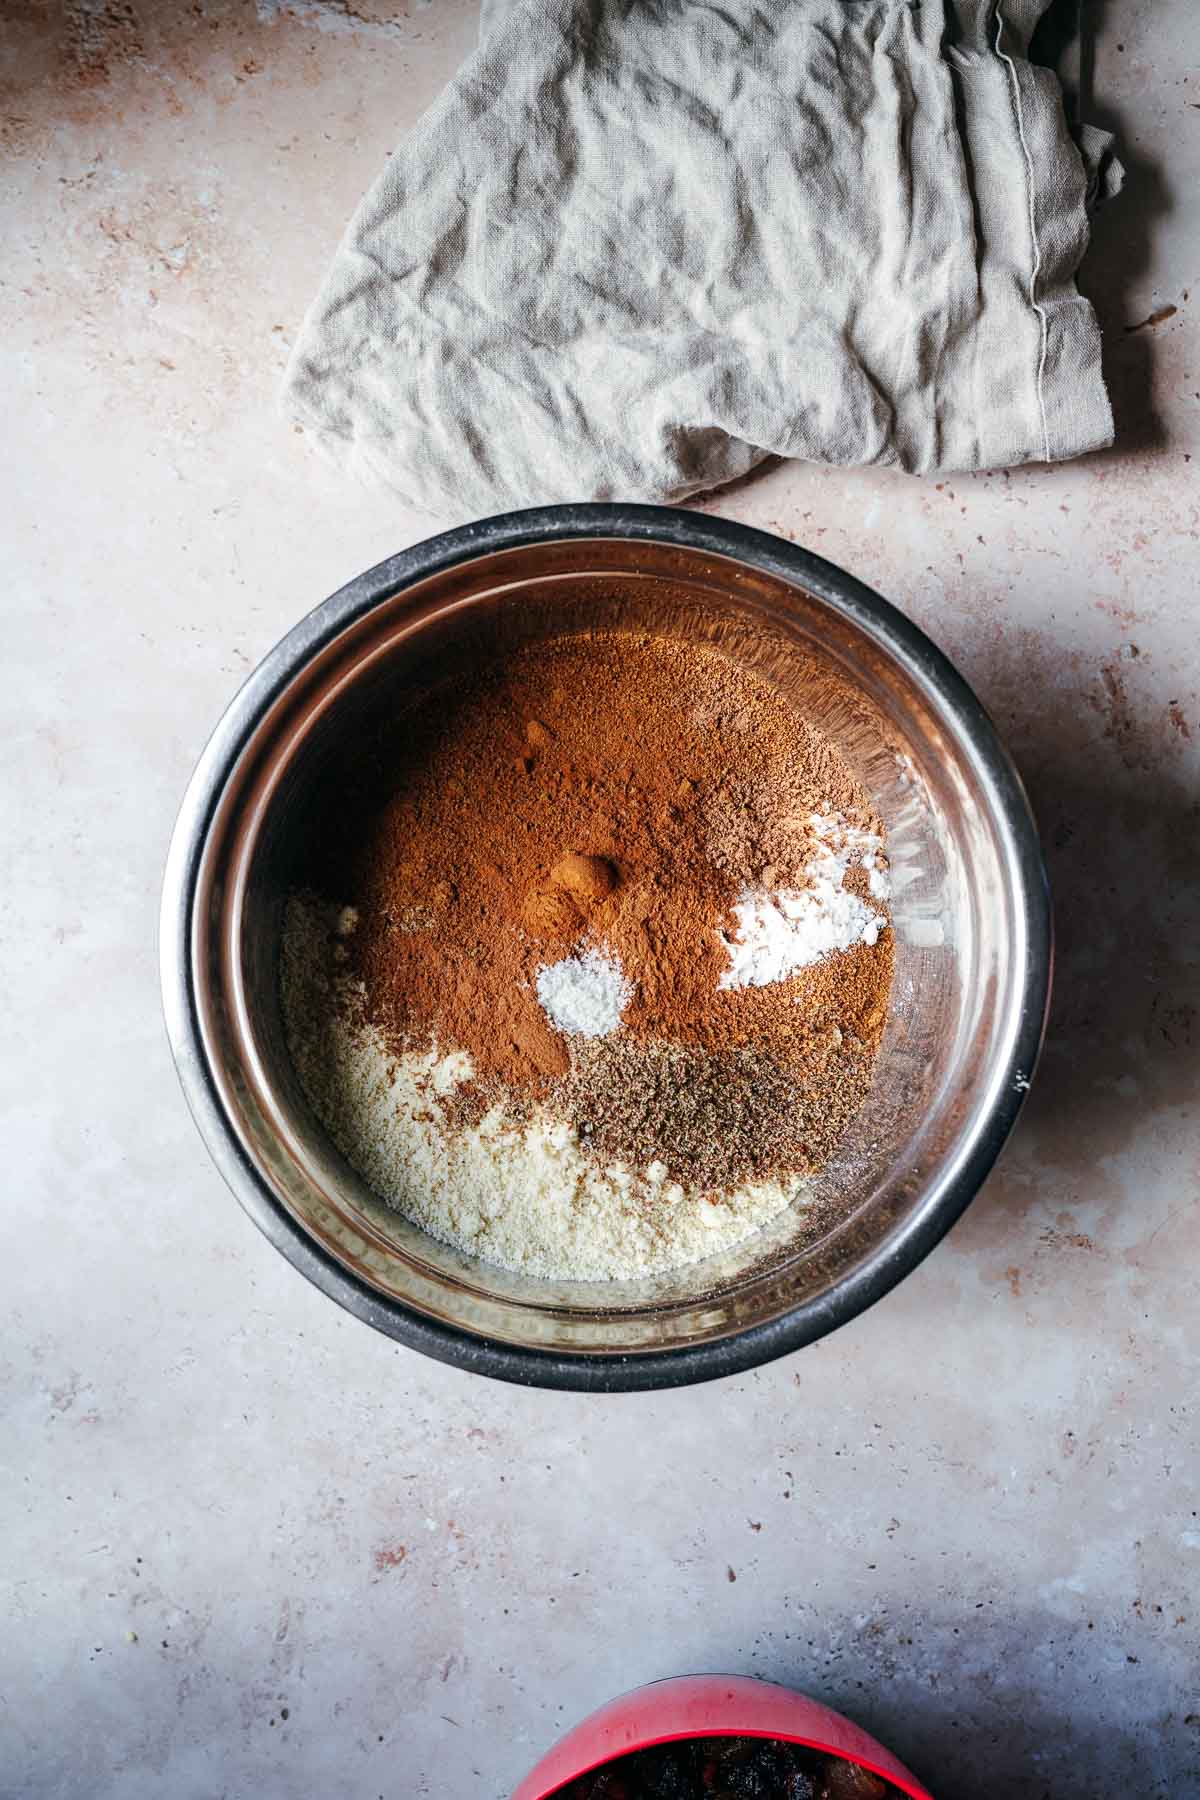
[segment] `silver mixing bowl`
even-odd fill
[[[217,726],[188,788],[170,849],[161,914],[161,970],[168,1032],[186,1097],[214,1160],[244,1206],[276,1247],[333,1300],[395,1339],[467,1369],[530,1384],[604,1390],[660,1387],[736,1372],[812,1341],[876,1301],[928,1254],[980,1187],[1019,1111],[1040,1048],[1051,976],[1051,913],[1039,842],[1021,784],[983,709],[943,655],[890,605],[831,565],[775,537],[687,511],[627,506],[550,507],[489,520],[431,539],[361,575],[300,622],[254,671]],[[789,1210],[746,1245],[666,1277],[627,1283],[559,1283],[515,1276],[433,1240],[382,1204],[335,1148],[307,1103],[289,1058],[281,1020],[278,968],[283,910],[303,844],[378,723],[404,693],[521,643],[596,626],[642,628],[721,648],[788,694],[835,743],[870,793],[888,831],[897,962],[891,1013],[869,1100],[805,1210]]]

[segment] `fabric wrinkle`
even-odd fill
[[[945,0],[913,8],[902,0],[654,0],[491,0],[477,51],[389,161],[356,213],[296,340],[285,378],[284,405],[319,441],[429,511],[460,516],[555,500],[614,498],[669,502],[729,480],[771,454],[847,467],[885,465],[916,474],[1073,457],[1112,441],[1095,313],[1073,284],[1109,150],[1104,134],[1068,133],[1057,81],[1024,58],[1044,0]]]
[[[1048,323],[1046,313],[1038,298],[1038,283],[1042,264],[1041,251],[1037,230],[1034,196],[1035,177],[1030,149],[1026,137],[1019,76],[1012,58],[1005,50],[1003,41],[1005,26],[1003,8],[996,4],[996,51],[1008,68],[1011,85],[1018,137],[1025,160],[1032,259],[1029,286],[1030,303],[1038,316],[1041,328],[1041,341],[1036,380],[1036,391],[1044,442],[1044,461],[1051,461],[1049,430],[1043,394],[1043,386],[1048,344]]]

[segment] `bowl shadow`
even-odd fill
[[[993,710],[1025,781],[1042,836],[1054,901],[1056,936],[1054,988],[1046,1040],[1037,1078],[1004,1158],[953,1234],[958,1248],[995,1241],[997,1208],[1012,1214],[1071,1188],[1095,1195],[1105,1188],[1102,1164],[1152,1137],[1158,1115],[1195,1105],[1200,1086],[1200,965],[1193,952],[1200,935],[1200,792],[1188,772],[1191,726],[1177,701],[1150,708],[1130,696],[1132,668],[1142,653],[1128,639],[1099,665],[1098,677],[1063,704],[1030,705],[1029,693],[1055,693],[1052,646],[1043,646],[1047,668],[1023,665],[1024,697],[1015,696],[1009,715]],[[986,704],[990,699],[986,677],[977,684]]]

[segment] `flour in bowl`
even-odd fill
[[[866,1101],[885,1021],[893,961],[882,834],[866,795],[835,751],[774,688],[715,649],[632,632],[581,632],[511,651],[391,716],[305,837],[309,855],[287,909],[281,988],[288,1041],[304,1089],[331,1136],[379,1196],[432,1236],[524,1275],[617,1281],[679,1268],[745,1241],[788,1206],[800,1208]]]

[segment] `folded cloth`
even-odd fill
[[[357,469],[433,512],[463,516],[559,499],[674,500],[742,475],[768,454],[838,465],[895,465],[917,474],[1064,459],[1108,444],[1113,436],[1094,311],[1074,287],[1107,140],[1093,130],[1071,137],[1056,76],[1028,60],[1030,38],[1048,0],[487,0],[480,47],[387,165],[355,215],[296,343],[285,380],[285,409]]]

